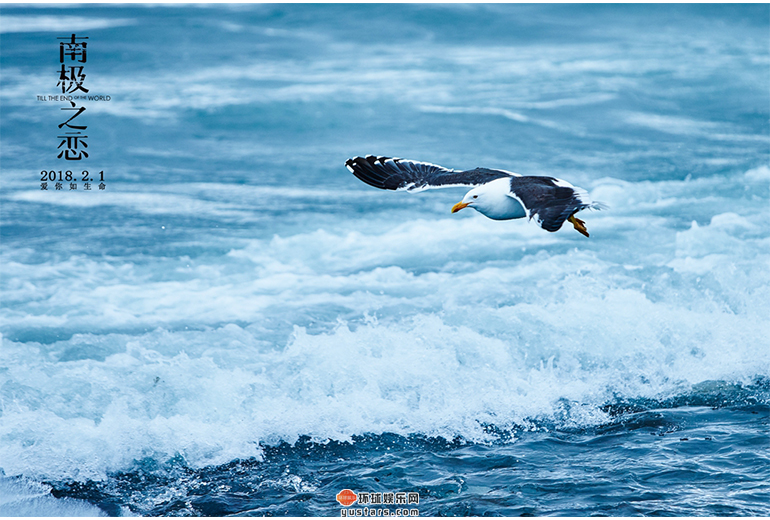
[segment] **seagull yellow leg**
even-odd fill
[[[575,229],[580,233],[587,237],[590,237],[585,226],[585,222],[575,217],[575,212],[567,220],[572,223]]]

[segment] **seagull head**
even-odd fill
[[[488,188],[486,185],[482,185],[471,190],[464,196],[463,200],[452,207],[451,212],[455,213],[467,207],[471,207],[479,211],[484,208],[487,202],[487,196]]]

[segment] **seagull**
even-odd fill
[[[576,217],[576,213],[585,209],[608,209],[604,203],[592,201],[585,190],[560,179],[544,176],[525,176],[503,170],[480,168],[464,171],[445,168],[431,163],[379,156],[368,155],[349,159],[344,163],[348,170],[365,183],[380,189],[415,192],[436,188],[461,187],[473,187],[450,211],[455,213],[469,206],[492,220],[507,220],[527,217],[535,220],[540,227],[549,232],[554,232],[560,229],[566,220],[580,233],[589,238],[584,221]]]

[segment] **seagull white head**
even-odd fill
[[[473,189],[468,192],[464,197],[462,201],[456,204],[452,207],[451,212],[454,213],[469,206],[477,209],[479,204],[483,204],[485,200],[484,194],[483,190],[484,186],[480,186]]]

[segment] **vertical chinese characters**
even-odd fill
[[[89,91],[83,85],[86,75],[83,71],[87,58],[87,37],[79,37],[72,33],[71,37],[59,37],[59,58],[61,67],[59,71],[59,82],[57,86],[61,86],[62,94],[73,93],[79,90],[86,93]],[[65,107],[60,110],[75,112],[64,122],[58,125],[59,130],[65,128],[62,135],[57,136],[61,141],[58,147],[60,151],[57,157],[67,160],[81,160],[88,157],[86,140],[88,136],[82,133],[88,128],[86,124],[77,124],[73,121],[80,116],[87,109],[83,106],[77,107],[75,102],[68,98],[71,107]]]

